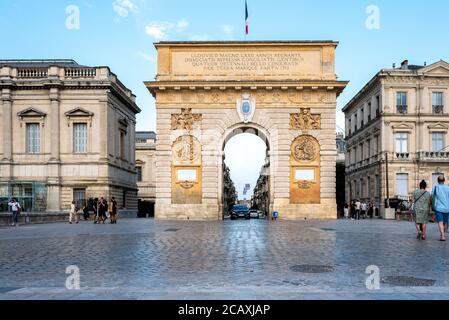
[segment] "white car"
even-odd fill
[[[250,215],[251,219],[259,219],[261,214],[262,213],[258,210],[250,210]]]

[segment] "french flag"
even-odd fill
[[[246,31],[246,35],[250,34],[249,33],[249,26],[248,17],[249,19],[248,8],[247,1],[245,0],[245,17]]]

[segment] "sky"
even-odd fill
[[[137,117],[137,130],[156,130],[154,101],[142,82],[154,79],[156,72],[156,52],[152,43],[163,40],[245,40],[244,0],[33,0],[0,0],[0,59],[16,59],[71,58],[82,64],[94,66],[107,64],[121,81],[137,95],[137,103],[143,111]],[[351,81],[338,100],[337,114],[338,130],[344,129],[344,116],[339,110],[382,68],[388,68],[406,59],[412,64],[432,63],[441,59],[449,61],[448,18],[449,4],[448,0],[369,0],[316,0],[312,1],[294,0],[248,0],[250,33],[246,40],[330,40],[339,41],[336,59],[336,71],[339,79]],[[252,142],[241,137],[240,148]],[[264,151],[261,146],[259,152],[263,157]]]

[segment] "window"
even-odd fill
[[[74,147],[74,153],[87,153],[87,124],[85,123],[75,123],[73,126],[73,131],[74,141],[73,139]]]
[[[376,175],[376,197],[380,197],[381,191],[381,186],[380,175]]]
[[[379,116],[380,112],[380,96],[376,96],[376,111],[375,109],[376,119]]]
[[[138,182],[142,182],[142,167],[138,166],[137,168],[136,166],[137,172],[137,180]]]
[[[359,181],[355,180],[354,182],[355,188],[355,196],[358,197],[360,196],[360,188]]]
[[[356,132],[358,129],[358,118],[357,114],[355,114],[354,119],[354,131]]]
[[[361,127],[365,126],[364,125],[364,123],[365,115],[364,108],[362,108],[361,111]]]
[[[396,153],[408,153],[408,134],[406,133],[396,133],[395,137],[396,143]]]
[[[371,139],[367,140],[367,157],[368,159],[371,158],[371,140],[369,140]]]
[[[76,188],[78,189],[73,189],[73,200],[74,200],[76,204],[75,204],[78,208],[82,208],[82,206],[86,204],[86,189],[82,188]]]
[[[399,196],[407,196],[409,195],[408,186],[408,174],[406,173],[398,173],[400,174],[396,174],[396,178],[397,194]]]
[[[120,157],[123,159],[125,159],[125,133],[121,131],[120,132]]]
[[[445,147],[444,144],[444,133],[440,132],[434,132],[436,133],[432,133],[432,151],[435,152],[442,152]]]
[[[372,121],[371,120],[372,106],[371,102],[370,101],[368,104],[368,122]]]
[[[368,187],[367,193],[367,197],[372,197],[371,181],[371,177],[368,177],[367,180],[367,189]]]
[[[407,93],[405,92],[397,92],[397,112],[400,113],[404,114],[407,113]]]
[[[347,120],[349,121],[348,128],[349,126],[349,135],[353,134],[352,133],[352,123],[351,119]]]
[[[432,95],[432,105],[433,113],[435,114],[439,114],[443,113],[444,106],[443,97],[443,92],[433,92]]]
[[[26,139],[27,153],[32,154],[36,154],[40,153],[40,125],[37,123],[28,123],[26,126],[26,134],[27,132]]]

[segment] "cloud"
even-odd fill
[[[191,24],[187,21],[183,19],[176,22],[177,23],[167,22],[160,22],[156,21],[152,22],[145,27],[145,33],[150,36],[158,40],[170,38],[177,35],[185,36],[184,32],[187,27]]]
[[[169,22],[152,22],[145,27],[145,32],[148,36],[149,35],[158,40],[162,39],[167,37],[168,33],[171,32],[174,27],[174,24]]]
[[[234,29],[234,27],[230,25],[222,25],[221,30],[222,28],[223,33],[228,36],[232,36]]]
[[[156,63],[157,61],[156,57],[151,55],[146,54],[143,52],[139,51],[138,53],[137,51],[138,56],[139,56],[145,60],[152,63]]]
[[[128,16],[130,12],[134,13],[137,12],[138,8],[136,4],[135,4],[130,0],[115,0],[113,3],[113,9],[120,17],[124,18],[128,17]]]
[[[184,20],[180,20],[177,22],[177,26],[178,30],[182,31],[183,30],[189,26],[191,24],[188,21]]]

